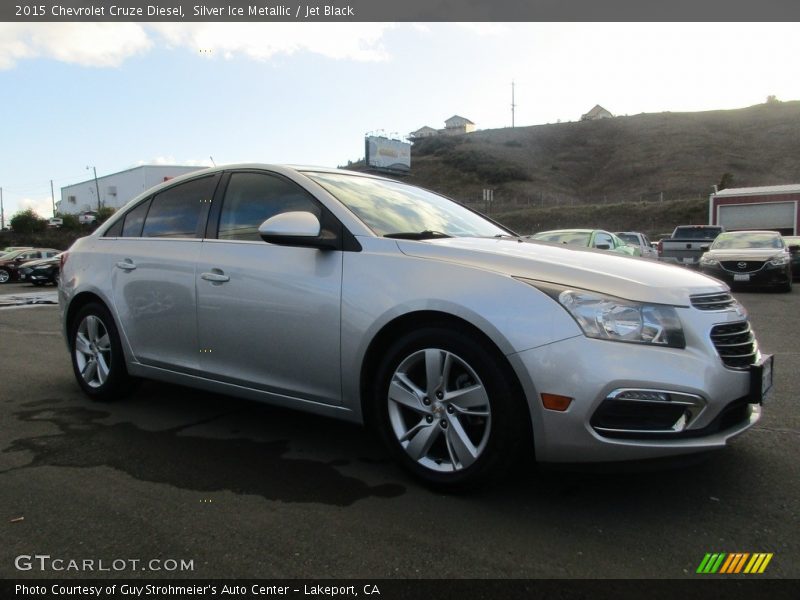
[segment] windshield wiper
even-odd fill
[[[400,232],[386,234],[382,237],[398,239],[419,240],[450,238],[454,236],[439,231],[429,230],[425,230],[418,232]]]

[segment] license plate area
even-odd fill
[[[774,355],[762,355],[760,360],[755,364],[751,365],[750,370],[751,379],[750,390],[750,398],[749,402],[755,404],[762,404],[768,395],[773,385],[773,371]]]
[[[734,274],[734,278],[733,276],[734,281],[741,282],[747,282],[751,279],[749,274]]]

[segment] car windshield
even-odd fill
[[[634,245],[638,245],[639,241],[638,237],[634,234],[622,233],[615,234],[624,241],[630,243]]]
[[[568,231],[557,231],[553,232],[543,232],[532,235],[531,239],[542,241],[575,245],[588,246],[591,234],[590,232]]]
[[[422,189],[393,181],[336,173],[311,172],[305,174],[324,188],[350,210],[377,235],[421,239],[444,237],[484,237],[505,236],[511,233],[452,200]]]
[[[705,239],[713,239],[720,234],[720,229],[715,227],[710,228],[708,227],[690,227],[682,228],[678,227],[675,231],[672,237],[675,239],[696,239],[700,240]]]
[[[774,233],[758,232],[734,232],[720,234],[712,245],[710,249],[737,249],[760,248],[770,248],[777,249],[784,248],[784,244],[780,236]]]
[[[11,251],[7,253],[2,256],[2,260],[8,260],[16,258],[18,256],[24,252],[28,251],[26,250],[14,250],[16,251]]]

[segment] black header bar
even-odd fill
[[[800,1],[796,0],[320,0],[15,0],[0,3],[0,21],[15,22],[334,22],[665,22],[771,22],[800,21]]]

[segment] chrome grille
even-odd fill
[[[745,273],[759,271],[764,265],[766,261],[737,261],[734,260],[730,261],[721,261],[720,264],[726,270],[733,272]]]
[[[727,292],[722,293],[704,294],[694,295],[689,298],[693,307],[702,310],[722,310],[735,305],[736,303],[735,299]]]
[[[730,368],[745,369],[755,362],[757,349],[756,341],[748,322],[743,320],[742,322],[716,325],[711,330],[710,337],[723,363]]]

